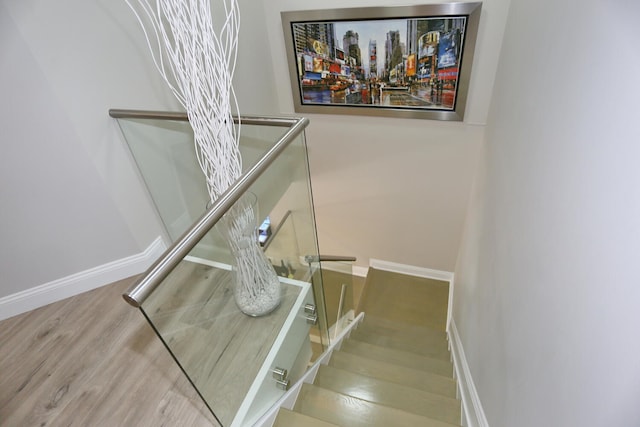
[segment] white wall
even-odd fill
[[[640,51],[637,45],[640,35],[636,19],[640,14],[640,5],[634,1],[597,1],[571,2],[512,0],[485,142],[469,212],[464,241],[456,269],[455,320],[488,421],[492,427],[563,426],[631,426],[640,423],[640,341],[638,337],[640,293],[640,167],[640,125],[637,102],[640,95]]]
[[[173,110],[180,109],[153,67],[140,30],[125,2],[108,0],[51,2],[42,0],[0,0],[0,140],[3,148],[0,163],[0,298],[142,252],[162,231],[115,123],[107,114],[109,108],[127,108]],[[242,0],[243,28],[237,74],[238,80],[252,83],[250,90],[239,90],[239,97],[244,113],[271,113],[275,89],[272,83],[272,69],[266,37],[255,38],[253,34],[266,34],[261,4]],[[255,83],[266,78],[264,85]]]
[[[357,265],[368,266],[370,257],[433,269],[453,271],[457,256],[472,179],[483,134],[508,5],[508,0],[490,0],[484,2],[465,119],[465,123],[447,123],[423,120],[406,120],[352,116],[310,115],[310,125],[307,131],[320,249],[322,253],[352,255],[358,258]],[[280,111],[289,114],[294,112],[280,15],[280,11],[369,6],[388,6],[425,3],[418,1],[351,0],[347,1],[329,0],[322,3],[306,0],[264,0],[265,9]]]
[[[8,295],[139,252],[159,234],[143,191],[129,183],[136,181],[113,120],[108,117],[108,108],[116,106],[159,106],[167,104],[145,74],[146,64],[138,58],[140,46],[131,43],[112,15],[126,12],[119,3],[101,5],[87,2],[1,1],[0,6],[0,92],[4,95],[0,104],[0,123],[3,154],[0,158],[2,208],[0,212],[0,262],[1,266],[0,296]]]

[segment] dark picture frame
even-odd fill
[[[281,12],[295,111],[301,113],[347,114],[463,121],[482,2],[468,3],[451,3],[393,7],[379,7],[292,11]]]

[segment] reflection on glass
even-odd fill
[[[316,234],[304,138],[302,134],[284,150],[247,192],[255,195],[258,225],[268,216],[272,233],[264,242],[265,255],[278,274],[282,298],[280,303],[272,312],[260,317],[247,316],[240,311],[234,300],[234,282],[231,277],[235,259],[222,236],[220,221],[142,304],[142,311],[188,377],[222,425],[252,425],[284,392],[282,387],[295,382],[303,375],[312,359],[313,347],[319,342],[321,353],[328,342],[326,311],[323,306],[322,281],[318,267],[307,263],[305,257],[318,255]],[[207,202],[204,180],[195,160],[188,123],[144,120],[120,120],[135,159],[169,235],[173,241],[205,211]],[[243,125],[244,167],[248,168],[267,151],[286,129]],[[315,314],[319,316],[319,338],[310,338],[310,332]],[[278,383],[272,372],[276,367],[286,369],[286,374]],[[254,129],[255,138],[247,138],[248,130]]]
[[[171,242],[176,241],[188,227],[192,225],[204,212],[209,201],[204,176],[197,162],[194,145],[193,132],[188,122],[183,121],[140,119],[119,119],[118,122],[143,179],[147,187]],[[248,170],[286,132],[286,128],[271,126],[260,126],[243,124],[241,128],[241,138],[239,142],[244,171]],[[219,246],[222,242],[210,242]]]
[[[325,298],[327,314],[329,335],[331,339],[335,339],[351,322],[355,317],[355,310],[353,298],[353,287],[352,262],[331,262],[323,261],[321,268],[323,291]]]

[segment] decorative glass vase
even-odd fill
[[[232,278],[235,303],[244,314],[255,317],[265,315],[272,311],[279,305],[281,298],[281,284],[273,266],[267,258],[258,242],[257,197],[252,193],[245,193],[223,217],[220,223],[222,233],[229,245],[235,261],[232,267]]]

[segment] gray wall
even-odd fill
[[[0,298],[142,252],[162,231],[115,123],[107,114],[108,108],[175,109],[179,108],[152,65],[141,31],[124,1],[107,0],[51,2],[39,0],[0,0],[0,139],[2,150],[0,162]],[[255,38],[251,32],[242,34],[237,78],[243,83],[260,75],[270,83],[238,91],[244,113],[272,113],[274,92],[268,45],[265,37]],[[242,25],[258,34],[265,34],[262,5],[243,0],[241,6],[243,16]],[[263,68],[257,75],[256,64]]]
[[[638,47],[640,6],[635,1],[599,1],[571,2],[512,0],[480,165],[471,200],[464,241],[456,270],[455,320],[488,421],[492,427],[565,426],[631,426],[640,423],[640,341],[638,337],[640,293],[640,167],[640,117],[637,104],[640,93],[640,56]]]
[[[80,1],[60,3],[36,1],[1,1],[0,7],[0,92],[4,95],[0,104],[0,123],[3,154],[0,158],[1,188],[0,262],[1,266],[0,296],[8,295],[140,252],[158,233],[151,211],[140,188],[129,184],[137,181],[118,137],[118,130],[106,112],[111,106],[160,106],[168,104],[144,71],[149,65],[137,58],[136,45],[128,46],[130,42],[113,15],[125,11],[120,4],[105,6]]]

